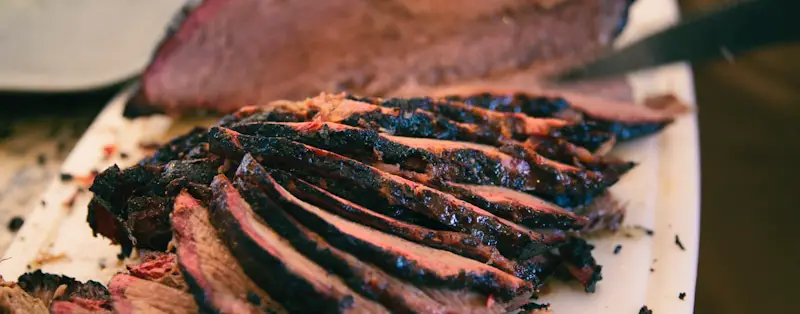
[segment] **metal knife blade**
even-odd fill
[[[550,78],[551,82],[570,82],[624,74],[643,69],[681,61],[696,62],[728,56],[771,44],[800,41],[800,1],[792,0],[749,0],[726,5],[707,13],[688,18],[675,25],[621,49],[610,53],[588,64],[567,70]]]

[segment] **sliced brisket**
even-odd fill
[[[362,187],[384,195],[390,202],[407,206],[411,209],[435,219],[454,229],[474,236],[485,244],[497,245],[501,252],[512,256],[534,254],[556,246],[563,238],[556,234],[542,234],[493,215],[475,206],[450,195],[400,177],[392,175],[354,160],[323,150],[282,138],[268,138],[239,135],[233,131],[220,128],[213,128],[210,132],[212,150],[227,156],[242,158],[248,152],[259,158],[288,163],[295,166],[308,167],[321,174],[345,178]]]
[[[374,130],[394,135],[402,136],[464,141],[499,146],[509,146],[515,150],[532,149],[536,152],[528,155],[540,154],[545,157],[572,165],[586,166],[596,170],[612,169],[621,175],[634,165],[611,159],[596,157],[585,149],[568,142],[564,139],[548,136],[535,136],[537,142],[530,149],[517,140],[509,138],[497,129],[485,124],[474,124],[457,122],[441,115],[420,109],[406,109],[376,106],[367,103],[381,103],[379,100],[344,94],[333,95],[323,94],[301,102],[276,101],[260,107],[246,107],[224,118],[220,125],[230,127],[237,123],[242,124],[257,122],[290,122],[313,121],[332,122]]]
[[[495,247],[484,245],[469,235],[457,232],[434,230],[396,220],[360,206],[283,172],[274,170],[271,175],[285,188],[291,193],[302,200],[353,221],[404,239],[434,248],[445,250],[489,264],[497,268],[527,280],[535,280],[527,271],[516,263],[503,256]]]
[[[288,215],[259,188],[259,178],[254,176],[252,171],[243,169],[238,172],[233,184],[253,208],[259,208],[257,212],[276,232],[289,241],[296,249],[321,266],[339,275],[350,288],[366,297],[378,301],[393,312],[410,313],[444,313],[448,310],[444,305],[433,300],[418,288],[409,283],[397,279],[375,267],[360,260],[352,255],[331,246],[321,237],[300,224],[293,218]],[[251,167],[259,165],[248,155],[239,167]]]
[[[515,158],[502,152],[494,147],[472,143],[392,136],[378,133],[368,130],[332,123],[307,122],[309,123],[262,123],[237,125],[232,128],[242,133],[267,137],[282,137],[364,161],[374,160],[390,164],[397,164],[404,169],[424,173],[444,180],[475,184],[499,185],[555,197],[562,195],[567,198],[576,199],[583,203],[618,180],[618,176],[607,176],[550,161],[538,155],[528,156],[524,159]],[[219,130],[211,129],[212,134]]]
[[[266,184],[260,185],[263,191],[308,228],[318,233],[334,246],[371,262],[386,271],[423,286],[440,286],[458,289],[463,288],[470,288],[484,293],[496,295],[503,300],[507,300],[525,292],[530,292],[532,285],[528,282],[479,262],[459,256],[449,252],[435,249],[404,240],[344,219],[298,199],[282,187],[262,168],[246,168],[242,170],[256,170]]]
[[[535,95],[520,93],[493,93],[486,92],[467,95],[460,95],[448,96],[447,99],[463,101],[467,104],[478,106],[502,112],[512,112],[523,113],[533,117],[574,117],[577,123],[556,131],[552,134],[564,136],[572,142],[593,150],[599,147],[604,141],[599,141],[599,134],[608,134],[613,135],[617,141],[625,141],[648,135],[657,132],[673,121],[677,113],[684,111],[686,107],[679,102],[674,96],[660,96],[645,100],[645,106],[636,106],[629,104],[571,94],[561,95],[568,99],[546,95]]]
[[[382,306],[359,295],[350,289],[342,280],[303,255],[294,248],[272,228],[259,219],[249,206],[224,176],[218,176],[212,184],[214,199],[213,203],[215,224],[222,234],[225,241],[232,249],[233,253],[248,275],[266,291],[276,298],[281,300],[281,304],[290,312],[341,313],[389,313]],[[281,210],[278,208],[258,208],[264,210]],[[285,224],[283,228],[291,228]]]
[[[177,196],[171,219],[174,236],[173,240],[177,247],[178,262],[190,292],[202,311],[229,313],[261,313],[268,310],[282,312],[282,307],[254,284],[245,274],[227,247],[223,244],[211,224],[208,210],[197,200],[186,192],[182,192]]]
[[[192,295],[183,291],[176,289],[154,282],[124,274],[117,274],[111,280],[109,284],[109,289],[112,295],[114,310],[119,314],[136,314],[138,313],[147,314],[151,313],[156,314],[162,313],[167,314],[188,314],[199,313],[199,309]]]

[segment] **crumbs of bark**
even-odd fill
[[[61,173],[60,175],[60,179],[62,182],[66,182],[70,181],[75,177],[71,174],[67,173]]]
[[[24,218],[23,218],[19,216],[14,216],[9,222],[7,226],[7,227],[11,232],[15,232],[19,230],[22,226],[24,223]]]
[[[47,157],[44,153],[40,153],[37,157],[37,164],[41,166],[45,165],[47,162]]]
[[[622,249],[622,245],[616,245],[613,252],[615,255],[620,253],[621,249]]]
[[[653,314],[653,311],[650,309],[645,305],[641,307],[639,311],[639,314]]]
[[[685,247],[684,246],[680,240],[678,235],[676,233],[675,238],[675,243],[681,250],[685,251]]]
[[[633,228],[635,228],[641,230],[642,230],[649,236],[655,235],[654,234],[654,230],[647,228],[643,226],[638,225]]]
[[[678,296],[678,297],[680,300],[684,300],[686,296],[686,293],[684,292],[680,292]]]

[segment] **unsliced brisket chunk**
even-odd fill
[[[355,293],[338,277],[330,273],[301,254],[274,230],[257,217],[249,206],[225,177],[221,175],[214,179],[212,186],[214,197],[213,205],[215,222],[226,243],[232,247],[233,253],[248,275],[259,285],[280,301],[289,312],[346,313],[389,313],[384,307]],[[278,208],[262,209],[267,210],[281,210]],[[315,301],[309,303],[309,298]]]
[[[383,3],[359,0],[268,2],[256,0],[206,0],[188,13],[160,45],[141,78],[141,90],[134,104],[143,107],[154,107],[173,114],[200,109],[230,112],[242,104],[257,103],[285,98],[299,98],[324,90],[343,90],[381,96],[414,86],[440,86],[479,79],[483,81],[501,81],[508,76],[525,72],[535,74],[546,72],[550,67],[574,64],[605,51],[625,24],[630,0],[511,1],[455,0],[424,2],[405,0]]]
[[[258,171],[268,184],[263,184],[261,188],[281,206],[307,227],[318,233],[334,246],[368,260],[386,271],[420,285],[442,285],[453,288],[468,288],[497,296],[502,300],[508,300],[522,293],[531,291],[533,284],[479,262],[459,256],[449,252],[431,248],[401,239],[350,221],[302,201],[291,194],[276,181],[262,168],[249,168]]]
[[[208,210],[197,200],[186,192],[181,192],[175,200],[175,204],[171,219],[174,232],[174,241],[177,247],[177,258],[186,282],[200,309],[204,311],[228,313],[260,313],[268,310],[282,312],[282,307],[263,291],[256,286],[244,273],[228,249],[219,238],[214,228],[211,224]]]
[[[108,285],[112,295],[114,310],[119,314],[156,313],[173,314],[188,314],[199,313],[199,309],[192,295],[183,291],[176,289],[154,282],[124,274],[116,274]]]
[[[233,131],[214,127],[210,132],[212,151],[216,151],[224,155],[240,158],[249,152],[258,158],[263,158],[285,162],[298,166],[310,166],[314,171],[348,179],[360,186],[385,195],[391,202],[408,206],[411,209],[429,216],[456,230],[473,235],[485,244],[497,245],[502,253],[516,255],[534,254],[558,245],[564,238],[557,234],[542,234],[493,215],[473,205],[445,193],[382,171],[359,162],[333,153],[282,138],[265,138],[240,135]]]

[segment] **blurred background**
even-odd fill
[[[699,275],[695,308],[697,313],[777,313],[800,306],[800,299],[794,296],[795,284],[800,281],[800,272],[794,268],[800,264],[798,221],[800,217],[795,197],[800,191],[800,169],[793,164],[800,161],[800,151],[793,147],[800,135],[800,45],[786,45],[738,56],[731,61],[719,61],[693,65],[700,126],[702,185],[702,218]],[[0,92],[0,159],[6,162],[0,166],[0,182],[26,182],[13,185],[4,184],[0,192],[0,222],[9,223],[16,217],[23,217],[49,181],[58,174],[60,163],[102,107],[124,84],[122,77],[108,77],[118,84],[77,92],[42,93],[11,91]],[[725,0],[679,0],[683,13],[703,10]],[[5,249],[14,233],[0,232],[0,251]],[[26,164],[25,171],[3,171]],[[146,11],[128,13],[147,15]],[[13,5],[13,0],[2,5]],[[166,17],[154,17],[160,21]]]

